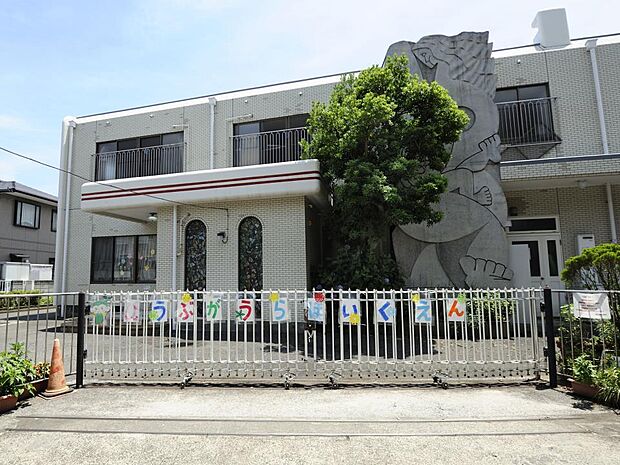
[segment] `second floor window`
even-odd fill
[[[57,230],[57,210],[52,210],[51,215],[51,230],[52,232],[56,232]]]
[[[299,160],[301,153],[300,141],[307,138],[306,122],[309,116],[308,114],[299,114],[290,116],[236,124],[233,129],[233,166],[242,166],[291,161]]]
[[[170,133],[97,143],[95,177],[96,181],[147,176],[180,172],[183,170],[184,145],[183,132]]]
[[[544,84],[498,89],[495,98],[499,113],[499,133],[502,144],[510,146],[519,146],[554,143],[559,142],[559,138],[555,134],[553,125],[552,100],[549,95],[548,85]]]
[[[16,201],[14,224],[17,226],[35,229],[39,229],[40,225],[40,218],[41,206],[21,201]]]

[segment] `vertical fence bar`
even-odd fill
[[[76,388],[80,388],[84,386],[84,361],[85,357],[84,348],[86,327],[85,326],[85,294],[82,292],[78,294],[78,321],[77,348],[76,353],[77,353],[76,376]]]
[[[557,366],[554,331],[553,313],[552,292],[550,288],[544,288],[544,303],[545,325],[545,329],[547,340],[547,354],[549,373],[549,388],[557,388]]]

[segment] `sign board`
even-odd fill
[[[447,321],[463,322],[465,321],[466,307],[466,302],[462,299],[450,299],[446,300],[447,308],[448,312],[447,317]]]
[[[341,324],[344,323],[348,323],[354,325],[360,324],[361,320],[361,307],[359,299],[341,299],[340,302],[339,320]]]
[[[206,304],[205,316],[206,321],[218,321],[222,319],[222,294],[213,292],[208,294],[207,292],[205,306]]]
[[[273,321],[279,322],[288,320],[289,311],[288,306],[288,299],[278,296],[274,296],[270,299],[272,303],[272,317]]]
[[[195,312],[195,303],[190,294],[186,292],[182,295],[180,300],[178,303],[176,311],[176,317],[177,321],[182,322],[189,322],[194,320]]]
[[[169,305],[167,300],[154,300],[151,306],[151,310],[148,314],[148,318],[150,322],[157,323],[166,323],[168,316],[168,307]]]
[[[112,307],[111,299],[105,297],[95,301],[91,305],[91,313],[93,317],[95,325],[105,326],[109,324],[110,315]]]
[[[237,300],[237,309],[235,313],[235,317],[237,321],[246,322],[255,322],[255,303],[254,299],[243,298]]]
[[[428,324],[432,324],[432,307],[430,299],[423,299],[419,298],[415,303],[415,323]]]
[[[578,318],[595,319],[611,319],[611,315],[607,293],[573,293],[573,308],[574,316]]]
[[[396,308],[395,301],[391,299],[375,299],[376,319],[377,322],[388,323],[394,323],[396,315]]]
[[[128,323],[139,322],[140,318],[140,301],[138,300],[127,299],[124,303],[123,316],[123,322]]]

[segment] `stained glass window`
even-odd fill
[[[137,252],[138,256],[137,261],[137,282],[155,282],[156,278],[156,261],[157,239],[157,235],[151,235],[147,236],[138,236]]]
[[[239,290],[261,290],[263,285],[263,262],[262,239],[262,224],[256,217],[247,217],[241,221],[239,228],[239,252],[238,256],[239,264]]]
[[[185,288],[191,290],[204,290],[206,286],[206,226],[201,220],[192,220],[187,224],[185,235]]]

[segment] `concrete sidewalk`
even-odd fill
[[[281,388],[223,387],[190,386],[184,390],[170,386],[91,386],[52,400],[34,398],[28,406],[0,417],[0,464],[77,463],[229,463],[418,463],[564,463],[619,464],[620,417],[610,410],[574,398],[560,391],[536,390],[533,386],[483,387],[457,387],[449,389],[401,387],[346,388],[337,390],[318,388],[298,388],[286,391]]]

